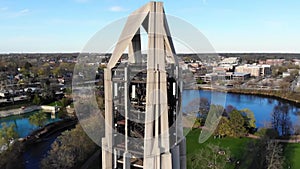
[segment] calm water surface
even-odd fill
[[[50,136],[45,140],[42,142],[38,143],[28,147],[23,154],[24,161],[26,169],[39,169],[40,167],[40,163],[41,161],[50,149],[52,144],[60,133],[61,132],[58,132]],[[17,133],[18,133],[20,137],[25,137],[38,128],[38,127],[30,123],[28,118],[35,113],[37,113],[37,111],[33,111],[35,112],[28,113],[21,115],[11,116],[3,118],[0,118],[0,123],[6,122],[8,125],[13,124],[15,124]],[[50,113],[47,113],[47,119],[46,124],[60,120],[56,117],[52,120]],[[0,130],[1,128],[3,126],[0,126]]]
[[[0,124],[4,122],[8,124],[6,125],[15,124],[17,133],[19,134],[19,137],[25,137],[31,133],[33,131],[38,128],[38,127],[30,123],[28,118],[35,113],[39,112],[38,111],[34,111],[32,112],[20,115],[16,115],[2,118],[0,118]],[[52,122],[58,121],[59,119],[57,117],[53,119],[51,119],[51,117],[50,113],[47,113],[47,119],[46,124],[48,124]],[[1,124],[0,126],[0,130],[2,128]]]
[[[205,90],[184,90],[182,94],[182,102],[183,108],[188,105],[188,103],[197,98],[207,98],[210,103],[222,105],[224,107],[231,105],[240,110],[241,109],[247,108],[254,112],[257,127],[263,127],[266,123],[270,122],[272,112],[275,106],[279,105],[279,104],[283,105],[287,105],[289,109],[289,115],[293,124],[300,123],[300,118],[299,111],[300,113],[300,108],[292,104],[282,100],[271,98],[252,95],[225,93],[213,91]]]

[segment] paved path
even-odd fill
[[[271,140],[279,142],[284,143],[300,143],[300,135],[294,135],[296,136],[291,136],[291,138],[287,139],[273,139]],[[261,137],[257,136],[251,134],[247,136],[249,138],[258,139]]]
[[[27,107],[22,109],[22,108],[11,109],[9,110],[4,110],[0,111],[0,118],[3,117],[5,117],[13,115],[18,115],[23,114],[37,110],[39,110],[42,108],[39,106],[29,106]]]

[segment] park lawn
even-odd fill
[[[289,165],[291,168],[292,169],[300,169],[300,143],[288,143],[290,144],[286,144],[285,147],[284,155],[285,155],[287,166],[286,168],[288,168]]]
[[[249,154],[249,151],[247,151],[247,145],[249,142],[253,142],[257,140],[246,138],[232,138],[228,137],[220,139],[214,139],[213,137],[209,138],[206,142],[202,144],[198,143],[199,133],[200,135],[201,130],[199,129],[194,129],[189,132],[186,137],[187,149],[187,156],[188,156],[193,153],[197,153],[198,150],[208,145],[209,144],[219,145],[221,147],[225,148],[229,148],[233,158],[241,160],[241,164],[240,168],[247,168],[251,166],[252,158],[255,154]],[[286,162],[285,168],[290,169],[300,169],[300,143],[287,143],[289,144],[284,144],[284,148],[285,164]],[[228,169],[234,168],[234,165],[230,164],[225,167]],[[189,169],[189,165],[188,163],[188,167]]]
[[[248,138],[232,138],[228,137],[220,139],[218,138],[214,139],[213,137],[209,138],[205,143],[201,144],[198,142],[198,138],[201,131],[200,129],[194,129],[190,131],[186,137],[187,151],[187,156],[188,156],[193,153],[197,153],[198,150],[209,144],[214,144],[224,148],[229,148],[232,157],[237,160],[241,161],[241,168],[243,168],[243,166],[249,166],[251,161],[247,160],[249,156],[246,153],[247,144],[252,141],[256,141],[255,140]],[[233,164],[228,164],[226,168],[230,169],[235,167],[234,166]],[[189,165],[188,163],[188,168],[190,168]]]

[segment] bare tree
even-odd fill
[[[291,132],[292,127],[292,123],[289,116],[288,111],[289,113],[289,109],[287,105],[278,105],[276,106],[275,106],[271,115],[271,119],[272,127],[280,133],[281,135],[286,136],[290,134]]]
[[[207,145],[207,146],[193,154],[191,154],[188,158],[188,160],[189,164],[192,169],[205,169],[209,168],[216,169],[222,169],[226,166],[227,162],[230,158],[231,155],[229,149],[227,148],[223,148],[218,145],[210,144]]]
[[[269,169],[283,169],[284,160],[283,153],[283,147],[278,142],[274,141],[269,141],[267,142],[266,151],[267,151],[265,159],[266,164],[266,168]]]

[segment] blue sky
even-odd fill
[[[0,0],[0,53],[17,52],[79,52],[93,35],[99,30],[108,24],[116,20],[129,15],[133,11],[149,1],[143,0],[40,0]],[[181,18],[197,27],[206,37],[211,43],[217,52],[295,52],[300,53],[300,1],[296,0],[239,0],[184,0],[180,1],[166,0],[164,6],[167,14]]]

